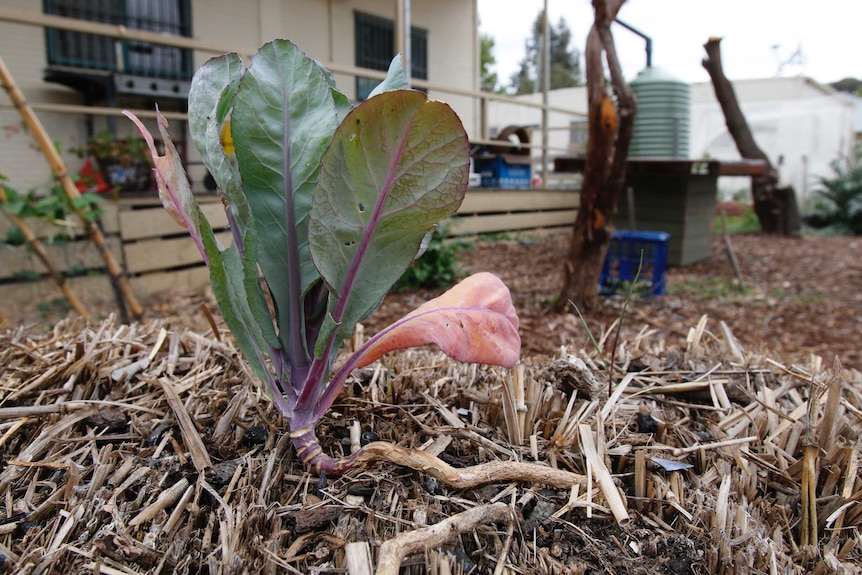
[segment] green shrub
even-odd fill
[[[15,227],[11,227],[7,229],[5,238],[0,238],[0,243],[9,245],[14,246],[18,246],[26,244],[26,238],[19,228]]]
[[[60,221],[65,219],[77,209],[90,221],[94,220],[104,213],[102,206],[104,198],[92,192],[86,192],[73,199],[67,197],[59,183],[55,182],[48,188],[47,194],[34,188],[23,194],[4,184],[3,189],[7,200],[2,204],[3,209],[12,214],[22,218],[34,218],[52,221]]]
[[[447,239],[448,229],[445,225],[438,225],[435,229],[425,252],[415,260],[396,283],[394,289],[401,291],[423,289],[433,289],[452,286],[464,276],[463,272],[457,266],[457,254],[468,245],[464,242]]]
[[[726,215],[727,231],[730,234],[747,233],[761,231],[760,223],[758,218],[752,207],[751,203],[725,202],[717,205],[717,212],[714,223],[714,230],[722,233],[724,224],[722,212]]]
[[[839,234],[847,234],[862,235],[862,145],[857,145],[852,155],[832,162],[831,166],[834,173],[833,177],[821,177],[819,181],[820,187],[815,190],[812,208],[806,216],[805,221],[809,226]]]

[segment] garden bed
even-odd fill
[[[628,521],[615,517],[597,481],[570,490],[493,479],[476,488],[454,489],[421,473],[386,464],[323,480],[301,466],[286,435],[286,424],[252,380],[223,327],[214,334],[198,304],[213,306],[209,298],[188,294],[149,301],[147,324],[126,326],[111,318],[89,325],[74,319],[10,329],[0,336],[3,518],[0,527],[0,553],[8,572],[195,573],[366,573],[390,557],[394,543],[408,538],[429,550],[407,553],[402,573],[833,573],[858,571],[862,562],[858,537],[862,514],[858,443],[862,406],[857,310],[861,278],[857,239],[847,238],[786,239],[747,235],[733,237],[747,289],[737,290],[721,243],[707,263],[668,271],[669,296],[630,302],[611,380],[576,314],[548,315],[544,304],[556,288],[565,235],[477,242],[459,258],[466,271],[496,271],[512,289],[524,343],[523,378],[501,369],[461,365],[431,350],[394,354],[357,374],[318,430],[326,452],[348,453],[358,425],[365,436],[435,453],[455,468],[491,462],[527,461],[592,477],[588,445],[591,438],[623,498]],[[368,334],[434,293],[393,293],[365,327]],[[621,315],[622,298],[614,297],[586,319],[606,353],[611,348],[611,324]],[[834,356],[853,370],[833,367]]]
[[[426,551],[407,555],[402,573],[831,573],[860,568],[858,529],[862,521],[857,444],[862,406],[859,372],[828,372],[818,362],[798,367],[743,349],[723,325],[705,321],[693,327],[685,347],[668,347],[656,334],[644,333],[621,346],[609,398],[608,375],[595,355],[582,352],[525,360],[523,379],[503,370],[457,364],[430,350],[396,354],[358,374],[319,428],[325,450],[334,453],[350,450],[350,429],[357,421],[365,434],[434,453],[456,468],[491,461],[531,461],[590,475],[584,444],[593,441],[624,496],[628,522],[615,519],[596,482],[569,490],[493,480],[474,489],[454,490],[423,474],[386,464],[326,480],[305,471],[289,445],[284,422],[249,377],[225,333],[201,334],[154,321],[146,325],[122,326],[110,319],[91,326],[66,320],[45,336],[14,329],[0,338],[0,364],[3,467],[0,477],[4,516],[0,539],[4,564],[12,572],[177,573],[357,573],[384,560],[381,544],[408,536],[434,545]],[[434,539],[433,525],[451,518],[468,522]],[[490,519],[471,525],[464,511]]]

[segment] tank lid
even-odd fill
[[[667,83],[686,84],[686,83],[660,68],[654,67],[647,67],[640,71],[635,79],[629,83],[633,85],[651,83]]]

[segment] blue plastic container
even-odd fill
[[[600,281],[600,292],[603,296],[618,293],[627,294],[637,275],[637,281],[632,293],[639,295],[663,295],[666,287],[665,274],[667,263],[669,233],[642,231],[636,232],[615,230],[602,269]]]
[[[513,189],[526,189],[531,187],[531,164],[516,164],[507,162],[501,155],[490,158],[484,158],[478,157],[474,159],[475,165],[475,171],[481,175],[481,186],[490,188]]]

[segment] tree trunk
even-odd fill
[[[600,273],[612,235],[610,222],[623,186],[629,145],[632,136],[636,106],[635,98],[624,78],[617,57],[610,26],[625,0],[593,0],[595,20],[587,39],[585,53],[587,82],[589,139],[579,209],[575,222],[568,256],[563,269],[563,284],[555,306],[558,311],[566,310],[571,302],[584,311],[597,307]],[[608,93],[602,62],[605,54],[617,103],[616,106]]]
[[[797,236],[801,234],[801,220],[793,188],[778,188],[778,173],[767,156],[758,146],[740,107],[732,85],[723,72],[720,47],[721,38],[710,38],[704,46],[707,56],[701,63],[710,75],[717,98],[724,114],[727,127],[742,158],[749,159],[763,160],[767,167],[766,172],[762,175],[752,177],[752,191],[754,210],[760,222],[762,230],[767,233]]]

